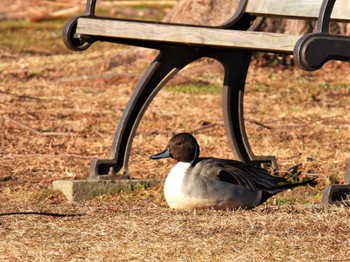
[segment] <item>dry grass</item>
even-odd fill
[[[349,210],[344,208],[321,209],[304,207],[261,207],[252,211],[218,211],[210,210],[181,212],[172,210],[151,200],[123,201],[113,202],[117,199],[110,199],[106,202],[96,201],[83,204],[76,204],[74,208],[88,213],[83,217],[75,218],[59,218],[24,216],[1,218],[0,257],[2,261],[142,261],[172,261],[176,260],[195,261],[264,261],[268,260],[295,261],[346,260],[349,256],[348,238],[349,226]]]
[[[249,75],[245,107],[249,138],[256,154],[276,154],[282,170],[300,163],[301,176],[318,176],[319,185],[315,188],[301,188],[278,195],[264,206],[252,211],[216,211],[212,210],[181,212],[170,210],[163,199],[161,186],[148,190],[102,197],[82,203],[67,203],[63,196],[51,190],[51,181],[58,179],[77,179],[87,177],[90,159],[96,157],[107,157],[118,120],[135,85],[150,61],[146,59],[112,68],[105,63],[124,47],[98,43],[85,53],[70,53],[59,44],[51,49],[34,43],[29,40],[10,47],[0,39],[0,211],[37,210],[56,212],[87,213],[84,217],[60,218],[29,216],[0,217],[0,261],[72,261],[185,260],[262,261],[269,260],[296,261],[349,259],[349,209],[335,207],[324,209],[299,204],[318,204],[325,185],[331,181],[342,182],[347,159],[350,151],[349,134],[350,84],[349,64],[332,63],[316,73],[308,73],[295,69],[253,67]],[[134,141],[130,163],[130,172],[133,177],[163,177],[174,161],[149,161],[148,156],[162,149],[173,132],[196,130],[206,124],[213,124],[210,128],[200,129],[195,134],[202,147],[202,155],[233,158],[227,144],[222,120],[220,86],[222,81],[221,67],[209,60],[205,65],[196,63],[188,67],[157,96],[144,117]],[[205,93],[199,88],[193,92],[193,86],[206,85]],[[14,27],[13,32],[27,32]],[[172,85],[182,86],[181,92]]]

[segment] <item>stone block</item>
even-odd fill
[[[92,198],[106,194],[114,194],[118,192],[125,191],[132,191],[153,186],[160,182],[162,180],[150,179],[122,179],[120,180],[59,180],[53,181],[53,188],[62,192],[66,197],[70,201],[79,201],[92,199]]]

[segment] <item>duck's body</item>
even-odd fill
[[[292,184],[288,182],[283,178],[269,175],[266,170],[237,161],[231,160],[212,158],[199,158],[199,147],[197,141],[189,134],[183,133],[175,136],[170,140],[166,150],[161,153],[150,157],[156,159],[167,157],[171,157],[179,161],[172,169],[168,175],[165,182],[164,191],[165,199],[170,207],[176,209],[187,209],[212,208],[219,209],[252,208],[257,206],[265,201],[273,195],[284,190],[309,183],[313,180],[300,183]]]
[[[167,202],[170,207],[176,209],[189,209],[206,208],[211,207],[216,209],[237,208],[252,208],[258,205],[261,199],[261,191],[256,191],[254,192],[243,186],[222,181],[218,176],[212,176],[210,171],[215,171],[215,166],[213,166],[212,159],[207,159],[200,161],[192,168],[190,163],[179,162],[172,168],[166,179],[164,187],[164,195]],[[207,169],[208,166],[212,170]]]

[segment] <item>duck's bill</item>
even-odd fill
[[[165,149],[165,150],[157,154],[150,156],[150,159],[157,160],[155,159],[160,159],[170,157],[170,154],[169,149]]]

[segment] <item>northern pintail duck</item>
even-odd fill
[[[170,207],[176,209],[192,209],[207,208],[211,207],[217,209],[253,208],[263,203],[272,196],[282,191],[303,185],[310,184],[313,180],[292,184],[282,177],[272,176],[264,169],[234,160],[211,158],[199,158],[200,149],[196,140],[191,134],[185,133],[180,133],[171,138],[165,150],[160,153],[149,157],[152,159],[158,159],[170,157],[179,162],[172,168],[165,181],[164,190],[165,199]]]

